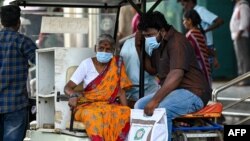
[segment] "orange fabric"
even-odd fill
[[[222,107],[223,107],[221,103],[217,102],[215,103],[209,104],[202,109],[196,112],[197,113],[221,113],[222,111]]]
[[[118,83],[119,79],[118,73],[118,69],[115,57],[113,58],[107,72],[103,78],[99,85],[98,85],[93,89],[89,91],[83,91],[84,98],[79,98],[79,103],[82,103],[84,101],[88,101],[88,105],[84,104],[77,106],[75,115],[75,119],[84,123],[85,124],[87,133],[91,140],[115,141],[121,138],[123,129],[128,122],[129,124],[130,116],[130,108],[126,106],[123,106],[115,104],[109,104],[109,99],[113,93],[118,84],[120,84],[120,88],[124,88],[129,87],[133,84],[131,82],[128,78],[125,72],[125,68],[122,62],[121,66],[120,83]]]
[[[204,117],[208,118],[213,117],[220,117],[221,115],[222,109],[223,107],[221,103],[217,102],[215,103],[209,104],[200,110],[194,113],[187,114],[179,118],[191,118]]]

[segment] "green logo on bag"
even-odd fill
[[[142,139],[145,133],[145,130],[142,128],[141,128],[137,130],[135,135],[134,140],[138,140]]]

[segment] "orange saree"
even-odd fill
[[[129,107],[116,104],[114,100],[118,93],[119,89],[130,87],[132,84],[128,78],[125,72],[125,68],[122,62],[120,69],[117,65],[119,61],[118,57],[113,57],[106,69],[95,79],[86,87],[83,93],[83,97],[79,98],[77,109],[76,107],[75,119],[84,123],[86,128],[86,132],[92,141],[121,141],[125,140],[129,130],[130,111]]]

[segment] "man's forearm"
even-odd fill
[[[177,88],[181,82],[184,75],[184,71],[180,69],[174,69],[176,70],[171,70],[167,76],[162,86],[157,92],[153,98],[153,100],[154,100],[158,103],[160,103],[163,98],[164,100],[165,96],[166,96],[171,92]]]

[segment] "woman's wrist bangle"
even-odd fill
[[[78,93],[74,93],[70,95],[70,98],[80,97],[81,95]]]

